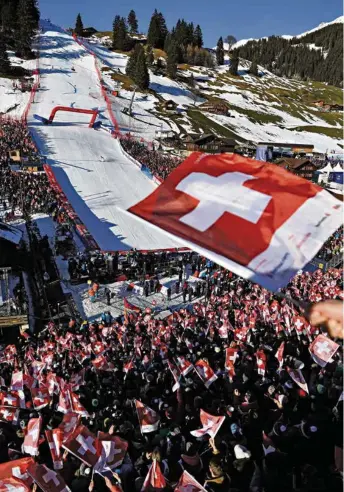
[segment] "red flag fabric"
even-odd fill
[[[105,371],[112,371],[114,368],[114,364],[108,361],[104,355],[101,355],[97,357],[92,361],[92,365],[98,370]]]
[[[0,492],[30,492],[32,488],[27,485],[21,480],[17,478],[11,477],[8,478],[0,479]]]
[[[11,384],[11,388],[9,389],[16,391],[23,391],[23,372],[21,371],[16,371],[12,373]]]
[[[228,368],[230,365],[234,365],[236,360],[238,356],[238,348],[233,347],[230,347],[226,348],[226,357],[225,366],[228,370]]]
[[[167,178],[151,195],[129,209],[130,213],[165,231],[183,244],[239,275],[254,281],[274,291],[287,284],[292,276],[313,258],[324,242],[342,224],[342,204],[320,187],[289,172],[274,164],[264,163],[237,155],[193,153],[177,168]],[[249,237],[256,237],[256,241],[248,241]]]
[[[3,421],[13,423],[13,425],[17,425],[20,410],[16,408],[8,407],[4,406],[0,406],[0,420]]]
[[[44,492],[70,492],[70,488],[65,484],[64,480],[61,475],[54,471],[49,469],[46,465],[35,463],[29,467],[28,472],[34,481],[40,488]]]
[[[131,303],[125,298],[124,299],[124,308],[128,310],[130,310],[136,312],[141,312],[141,309],[137,306],[136,306]]]
[[[75,430],[69,437],[62,445],[63,448],[67,450],[87,465],[93,467],[97,462],[101,454],[101,447],[100,442],[94,434],[86,427],[80,424]]]
[[[301,389],[307,393],[309,393],[308,386],[305,380],[301,371],[302,370],[295,369],[289,368],[291,367],[286,367],[286,369],[288,373],[291,378]]]
[[[277,350],[275,356],[277,359],[279,363],[279,369],[281,369],[282,368],[284,359],[283,358],[285,343],[284,341],[283,341]]]
[[[309,350],[312,356],[316,363],[323,367],[330,361],[338,349],[340,344],[338,344],[321,333],[310,345]]]
[[[70,397],[70,393],[66,388],[65,390],[61,390],[59,397],[59,403],[58,401],[57,411],[61,412],[67,414],[65,413],[73,412],[71,399]]]
[[[192,363],[184,357],[181,356],[177,358],[177,363],[180,370],[183,376],[186,376],[189,372],[193,370],[193,368],[194,368]]]
[[[157,430],[159,425],[159,417],[157,413],[153,410],[139,401],[135,399],[135,404],[139,422],[142,433],[148,433],[153,432]]]
[[[54,470],[59,470],[63,468],[63,465],[61,453],[61,449],[63,437],[63,431],[58,428],[51,430],[45,430],[45,434],[50,450],[53,463]]]
[[[29,420],[27,428],[27,433],[26,433],[22,447],[23,452],[34,456],[38,455],[39,437],[42,424],[42,418],[33,418]]]
[[[70,395],[72,403],[73,412],[78,414],[84,417],[89,417],[89,414],[82,404],[80,403],[78,395],[77,395],[74,393],[70,392]]]
[[[207,361],[203,359],[199,359],[195,364],[195,368],[197,373],[203,382],[206,387],[209,388],[212,383],[217,379],[217,376],[209,365]]]
[[[200,412],[200,419],[203,427],[201,429],[189,432],[196,437],[201,437],[206,434],[213,438],[214,438],[219,430],[225,419],[225,416],[214,416],[208,413],[201,409]]]
[[[65,442],[80,424],[81,416],[75,413],[69,413],[65,415],[64,416],[61,424],[57,427],[62,430],[63,442]]]
[[[0,481],[7,478],[14,477],[24,481],[30,485],[31,484],[31,480],[28,475],[27,471],[29,467],[34,461],[32,457],[27,457],[15,460],[0,464]]]
[[[37,411],[49,405],[51,401],[51,398],[48,387],[41,387],[39,388],[32,388],[31,391],[32,399],[34,407]]]
[[[260,350],[256,352],[256,358],[258,374],[263,376],[265,375],[266,367],[266,356],[263,350]]]
[[[166,485],[166,481],[161,471],[159,463],[154,459],[153,462],[149,470],[144,482],[141,492],[153,490],[156,492],[165,490]]]
[[[200,484],[196,480],[196,479],[185,470],[184,470],[183,474],[182,474],[176,487],[173,492],[206,492],[206,489]]]
[[[121,466],[122,463],[128,448],[128,442],[122,439],[118,436],[111,435],[103,432],[98,432],[98,438],[102,446],[101,457],[102,466],[113,470]]]

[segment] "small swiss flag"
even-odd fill
[[[214,155],[193,153],[149,196],[130,208],[129,212],[172,235],[176,240],[243,277],[256,282],[274,291],[287,284],[291,277],[314,257],[328,237],[342,224],[342,204],[321,187],[288,172],[277,165],[264,163],[236,155]]]
[[[321,333],[310,345],[309,350],[312,356],[316,363],[323,367],[329,362],[330,362],[332,358],[338,349],[340,345],[328,338]]]

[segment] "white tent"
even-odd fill
[[[320,173],[319,182],[322,182],[327,183],[329,178],[329,173],[333,171],[332,167],[329,162],[324,168],[319,170],[318,172]]]

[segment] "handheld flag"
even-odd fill
[[[327,239],[342,223],[342,204],[322,188],[285,170],[274,164],[264,163],[237,155],[217,155],[193,153],[167,177],[165,181],[145,199],[130,208],[128,212],[164,231],[182,244],[239,275],[272,290],[277,290],[287,284],[291,278],[313,258]],[[248,241],[253,236],[256,241]]]

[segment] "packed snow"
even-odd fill
[[[156,186],[138,167],[122,153],[119,143],[105,131],[96,131],[87,127],[91,116],[77,113],[57,113],[56,119],[52,125],[46,126],[36,119],[34,113],[47,118],[55,105],[62,105],[77,108],[103,108],[102,119],[107,118],[101,94],[93,57],[74,41],[72,37],[57,27],[43,23],[43,32],[40,37],[41,88],[36,97],[29,120],[29,126],[41,151],[45,155],[66,195],[77,214],[103,250],[155,249],[175,247],[173,240],[127,215],[125,210],[147,196]]]

